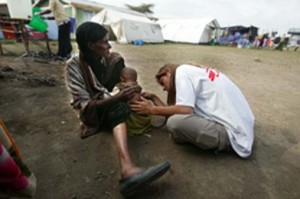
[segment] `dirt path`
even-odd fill
[[[299,125],[300,113],[300,56],[299,52],[290,51],[280,52],[268,50],[258,50],[171,44],[138,46],[113,44],[113,49],[121,53],[125,58],[126,64],[137,69],[139,73],[139,81],[145,90],[158,93],[161,97],[166,98],[154,79],[154,75],[159,67],[167,62],[180,63],[189,62],[200,63],[217,68],[226,74],[237,83],[245,95],[256,117],[255,132],[255,142],[252,156],[246,160],[240,159],[237,155],[224,153],[216,154],[209,151],[202,151],[188,145],[181,146],[173,143],[165,129],[156,129],[151,133],[151,137],[129,137],[129,145],[135,162],[142,166],[149,166],[167,160],[171,161],[171,171],[132,198],[171,198],[176,199],[189,198],[193,199],[204,198],[300,198],[300,192],[300,129]],[[38,188],[35,199],[77,199],[122,198],[118,190],[119,168],[113,141],[111,134],[107,133],[101,133],[84,140],[79,139],[79,121],[69,104],[68,94],[64,85],[64,66],[56,63],[38,63],[29,59],[1,56],[0,61],[0,116],[10,130],[21,150],[24,159],[38,178]],[[6,70],[11,67],[13,71]]]

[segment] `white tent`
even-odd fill
[[[21,19],[30,20],[32,17],[32,4],[31,0],[21,0],[23,1],[17,0],[0,0],[0,14],[3,15],[9,15],[10,18],[15,19]]]
[[[117,39],[118,42],[123,43],[130,43],[136,40],[141,40],[146,43],[160,43],[164,42],[163,36],[162,34],[160,25],[141,15],[136,15],[111,9],[104,9],[101,11],[93,17],[92,17],[91,21],[93,21],[101,24],[110,26]]]
[[[196,44],[203,43],[207,43],[211,40],[213,36],[217,35],[216,32],[220,27],[220,26],[216,19],[211,20],[209,19],[172,19],[168,20],[159,20],[158,22],[161,26],[164,39],[165,40],[176,42],[192,43]]]
[[[289,42],[288,40],[288,45],[292,47],[293,46],[299,46],[300,38],[300,28],[290,28],[288,32],[289,35],[290,33]]]

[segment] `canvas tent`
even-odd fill
[[[141,40],[146,43],[160,43],[164,42],[163,36],[162,34],[160,25],[141,15],[137,15],[127,12],[111,9],[105,8],[93,17],[91,20],[100,24],[110,26],[110,27],[117,39],[118,43],[130,43],[136,40]]]
[[[288,34],[290,34],[290,36],[288,44],[290,46],[299,46],[300,44],[300,28],[291,28],[288,30]]]
[[[32,18],[32,1],[30,0],[0,0],[0,39],[13,39],[20,38],[21,34],[21,30],[20,25],[24,26],[25,23],[29,22]]]
[[[105,4],[91,0],[60,0],[64,5],[66,11],[69,16],[70,17],[74,19],[74,28],[78,27],[81,24],[86,21],[90,21],[92,17],[99,13],[101,11],[106,8],[115,10],[128,13],[139,16],[146,17],[146,15],[141,13],[123,8],[121,8]],[[49,26],[48,31],[48,35],[50,39],[57,39],[57,26],[55,22],[56,21],[47,20],[48,26]],[[35,4],[33,5],[43,9],[47,8],[49,5],[49,0],[37,0]],[[72,33],[70,37],[75,38],[75,34]]]
[[[164,39],[164,40],[176,42],[180,42],[197,44],[202,43],[207,43],[211,40],[213,35],[219,35],[215,33],[221,27],[216,19],[210,20],[212,19],[167,19],[165,20],[159,20],[158,22],[161,26]]]
[[[14,19],[30,20],[32,17],[32,4],[31,0],[21,0],[23,1],[17,0],[0,0],[0,16],[5,16],[6,14],[9,18]]]

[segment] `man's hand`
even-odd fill
[[[46,17],[40,16],[42,19],[47,20],[54,20],[54,17],[48,16],[50,17]]]
[[[134,93],[134,91],[135,93],[137,89],[141,87],[138,86],[128,86],[130,87],[126,87],[120,91],[120,92],[113,96],[117,99],[122,100],[127,100],[131,98]]]

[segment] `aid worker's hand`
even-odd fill
[[[156,98],[156,95],[152,93],[147,92],[143,92],[142,95],[143,98],[147,99],[152,101],[155,96]]]
[[[154,106],[151,102],[146,99],[142,97],[143,98],[139,101],[136,101],[132,103],[129,105],[132,111],[133,111],[139,114],[152,114],[152,109]]]

